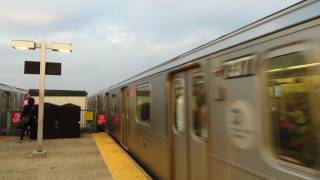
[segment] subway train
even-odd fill
[[[22,89],[0,83],[0,135],[2,134],[6,134],[7,124],[7,117],[9,112],[14,111],[21,111],[22,109],[22,105],[24,98],[24,97],[27,92],[27,90]]]
[[[320,178],[320,17],[320,0],[309,0],[298,3],[203,45],[101,91],[88,98],[88,108],[96,109],[101,113],[106,113],[109,118],[105,129],[124,149],[156,179],[194,180],[217,179],[251,180],[264,179],[282,179],[295,180]]]

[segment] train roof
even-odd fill
[[[28,93],[28,90],[20,88],[14,87],[21,93],[26,93],[24,94]]]
[[[11,91],[16,91],[13,87],[5,84],[0,83],[0,90]]]
[[[8,85],[0,83],[0,90],[2,90],[10,92],[27,93],[27,90],[23,89]]]
[[[135,81],[149,76],[154,74],[159,73],[178,66],[199,58],[212,54],[237,45],[280,30],[308,20],[314,19],[319,17],[320,7],[320,0],[304,0],[277,12],[259,20],[245,26],[237,30],[222,36],[216,39],[189,51],[154,67],[138,74],[99,92],[94,94],[95,95],[105,92],[112,89]]]

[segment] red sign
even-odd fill
[[[106,124],[107,120],[107,118],[106,114],[98,114],[96,120],[97,118],[97,124],[102,125],[102,124]]]
[[[19,112],[12,112],[11,115],[11,119],[12,123],[20,123],[21,121],[21,114],[23,113]]]

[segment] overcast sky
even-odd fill
[[[48,51],[47,61],[62,63],[62,76],[47,76],[46,83],[46,89],[81,90],[86,90],[91,94],[101,90],[140,72],[170,59],[207,42],[300,1],[297,0],[168,0],[55,0],[12,0],[1,2],[0,11],[0,83],[11,85],[25,89],[38,88],[39,84],[39,79],[37,75],[23,75],[24,60],[39,60],[39,51],[19,51],[11,48],[11,39],[20,39],[40,41],[45,38],[48,42],[65,42],[73,44],[73,53],[65,54]]]

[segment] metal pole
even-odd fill
[[[41,43],[41,52],[40,57],[41,55],[40,64],[40,76],[39,95],[39,102],[38,117],[37,144],[37,152],[41,152],[43,151],[42,147],[43,139],[43,123],[44,109],[45,83],[45,75],[46,57],[46,51],[47,45],[45,40],[42,40]]]

